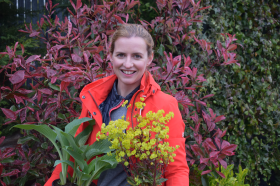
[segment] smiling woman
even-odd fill
[[[118,78],[118,85],[117,90],[120,95],[124,97],[127,95],[133,90],[140,85],[141,79],[147,67],[147,66],[151,64],[153,58],[153,54],[148,55],[146,44],[144,40],[140,37],[133,37],[129,38],[123,37],[119,37],[114,44],[116,49],[110,54],[114,72]]]
[[[109,121],[114,121],[123,118],[130,123],[127,129],[135,127],[137,121],[134,115],[146,115],[149,111],[156,112],[163,109],[165,113],[174,112],[174,117],[165,125],[169,127],[169,137],[165,142],[174,147],[178,145],[180,146],[175,152],[174,162],[170,163],[167,167],[163,177],[168,180],[162,185],[169,186],[189,186],[189,170],[186,159],[185,144],[185,140],[183,136],[185,125],[178,107],[178,103],[175,98],[162,92],[159,85],[155,82],[152,76],[147,70],[153,59],[153,49],[154,43],[150,34],[141,25],[129,24],[122,24],[116,31],[112,37],[110,52],[110,58],[115,75],[104,78],[91,83],[84,87],[80,95],[83,104],[80,118],[87,117],[91,117],[95,119],[96,123],[90,136],[86,143],[90,145],[96,141],[96,134],[100,132],[102,123],[108,126]],[[94,181],[98,186],[121,186],[128,185],[126,171],[121,164],[114,169],[104,171],[101,175],[99,179]],[[51,186],[53,180],[58,179],[62,167],[58,165],[53,172],[52,176],[44,186]],[[134,107],[136,102],[141,100],[146,106],[142,109],[138,109]],[[76,135],[82,132],[89,124],[85,122],[78,129]],[[131,107],[122,107],[122,104],[127,100]],[[71,169],[68,173],[72,174]]]

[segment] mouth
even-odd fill
[[[132,71],[120,70],[125,74],[130,75],[135,73],[137,71]]]

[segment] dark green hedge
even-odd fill
[[[218,113],[225,114],[226,119],[222,124],[224,128],[228,128],[228,141],[237,144],[236,156],[231,160],[236,164],[241,164],[243,168],[248,166],[249,170],[247,178],[251,185],[258,185],[261,181],[275,185],[280,185],[279,171],[280,167],[280,130],[279,126],[280,114],[280,38],[279,32],[280,2],[277,0],[201,0],[202,7],[211,5],[213,7],[203,12],[205,20],[200,30],[200,37],[209,39],[209,41],[216,41],[220,37],[219,33],[226,33],[235,34],[244,48],[238,47],[238,59],[241,65],[240,69],[237,65],[223,68],[219,67],[210,69],[216,72],[207,78],[209,86],[218,88],[209,88],[208,92],[216,95],[208,103]],[[196,64],[205,66],[205,72],[209,71],[209,64],[203,63],[197,58]],[[194,61],[197,54],[199,57],[199,51],[192,50],[192,54]]]

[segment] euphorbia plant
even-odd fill
[[[49,126],[45,125],[19,125],[13,126],[25,130],[29,130],[33,129],[37,131],[42,134],[50,140],[56,149],[59,155],[60,159],[55,162],[54,166],[58,165],[60,162],[62,167],[62,171],[60,175],[60,184],[65,186],[67,179],[67,175],[70,182],[75,183],[79,186],[89,186],[93,180],[98,178],[103,171],[109,169],[116,167],[117,162],[113,156],[105,155],[101,157],[97,157],[88,164],[86,163],[94,157],[112,151],[109,147],[111,144],[108,140],[103,140],[96,142],[90,146],[85,144],[89,136],[92,131],[95,121],[90,118],[83,118],[81,119],[77,119],[66,125],[65,132],[54,126],[50,126],[55,130],[52,130]],[[89,125],[80,133],[74,138],[76,131],[82,122],[89,122]],[[73,175],[69,178],[67,171],[69,166],[73,168]],[[70,161],[70,156],[73,156],[74,162]],[[57,144],[56,140],[59,142]]]
[[[167,179],[163,178],[163,174],[167,165],[171,162],[173,162],[176,155],[174,151],[179,148],[179,144],[175,147],[171,147],[168,142],[164,142],[164,140],[169,138],[169,127],[165,125],[174,117],[174,113],[170,112],[163,116],[165,110],[160,110],[156,113],[149,111],[144,117],[138,114],[133,117],[137,117],[137,125],[133,128],[126,129],[130,123],[122,119],[109,122],[108,126],[102,125],[101,131],[97,135],[97,140],[103,139],[107,139],[113,144],[110,148],[116,150],[116,160],[124,165],[128,169],[125,169],[127,174],[127,180],[130,185],[136,186],[140,185],[149,186],[153,186],[162,185]],[[136,102],[135,105],[138,109],[142,109],[145,103],[141,102]],[[142,102],[144,98],[140,98]],[[127,100],[123,105],[127,103]],[[111,152],[108,153],[110,156]]]

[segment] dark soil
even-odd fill
[[[54,180],[52,184],[52,186],[62,186],[62,185],[59,184],[60,179],[56,179],[58,180]],[[63,186],[78,186],[76,184],[72,183],[70,183],[67,179],[67,183],[64,185]],[[93,183],[91,183],[90,186],[97,186]]]

